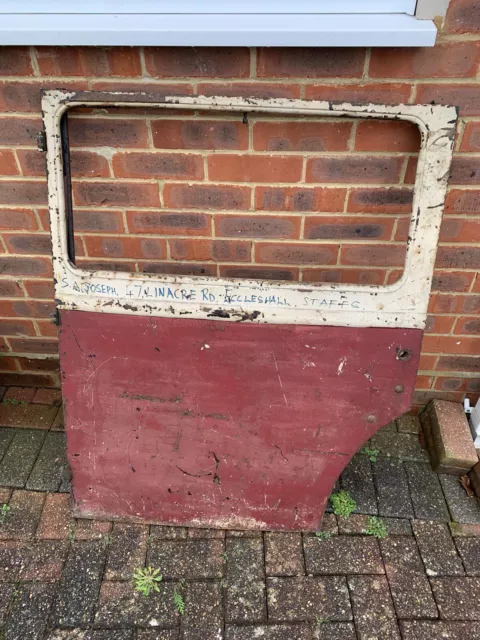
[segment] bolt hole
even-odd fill
[[[408,361],[411,357],[411,351],[407,349],[397,348],[396,353],[397,360],[406,361]]]

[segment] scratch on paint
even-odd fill
[[[288,404],[286,396],[283,389],[283,386],[279,372],[278,366],[275,355],[272,351],[272,353],[273,357],[277,374],[278,379],[282,393],[282,394],[284,398],[285,404],[288,408]]]
[[[97,372],[106,364],[110,361],[119,358],[116,356],[112,356],[103,362],[93,371],[90,374],[87,378],[85,382],[84,389],[85,390],[91,378],[96,375]]]
[[[337,375],[339,376],[341,375],[345,365],[347,361],[347,357],[342,357],[344,358],[341,358],[337,371]]]
[[[371,382],[372,382],[372,378],[369,372],[366,372],[363,374],[365,378]]]

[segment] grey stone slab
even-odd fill
[[[119,629],[136,627],[157,628],[166,628],[178,626],[179,616],[173,598],[177,585],[173,582],[162,582],[158,584],[159,592],[152,591],[147,597],[135,590],[133,582],[102,582],[95,619],[95,625],[99,627],[115,628]]]
[[[160,569],[164,579],[209,579],[222,578],[224,565],[223,555],[224,551],[224,541],[214,539],[197,539],[175,540],[152,539],[150,543],[147,559],[147,564]]]
[[[480,621],[480,579],[472,577],[449,577],[447,578],[432,578],[431,583],[435,597],[440,613],[440,617],[447,620],[474,621]]]
[[[264,578],[265,574],[263,542],[262,538],[227,538],[225,555],[226,561],[225,617],[228,623],[257,622],[262,622],[266,620],[266,599]]]
[[[105,574],[105,580],[131,580],[135,569],[143,567],[145,562],[148,529],[145,525],[114,523],[110,538]]]
[[[429,464],[410,462],[406,462],[405,465],[415,517],[424,520],[430,520],[444,522],[448,522],[450,518],[443,492],[437,474],[430,468]]]
[[[378,511],[372,470],[369,458],[365,455],[357,454],[352,459],[342,474],[340,480],[341,488],[349,492],[356,502],[357,506],[356,513],[377,515]]]
[[[185,613],[182,619],[182,640],[203,640],[206,638],[221,638],[223,634],[223,624],[222,593],[219,583],[191,582],[186,585],[185,592]]]
[[[3,636],[4,640],[41,640],[43,639],[54,594],[52,588],[51,584],[34,583],[32,584],[25,584],[18,587],[14,598],[10,615],[6,623]]]
[[[61,432],[49,432],[46,437],[37,459],[29,476],[26,486],[29,489],[41,491],[57,492],[70,478],[70,471],[66,455],[66,449],[65,434]]]
[[[0,464],[0,485],[23,488],[36,460],[42,445],[45,438],[46,432],[42,431],[21,429],[23,430],[16,430],[9,447]]]
[[[302,538],[301,533],[273,532],[265,532],[265,566],[267,575],[277,576],[301,575],[305,573],[305,568],[303,555]]]
[[[446,499],[448,507],[454,521],[464,524],[480,524],[480,501],[476,496],[469,497],[460,483],[457,476],[444,474],[440,474],[439,477]]]
[[[379,457],[373,468],[378,504],[379,515],[387,517],[408,518],[413,518],[414,514],[411,502],[406,474],[402,461],[395,459]]]
[[[472,576],[480,577],[480,537],[462,538],[458,537],[455,542],[463,562],[467,575]]]
[[[396,616],[387,580],[384,576],[349,576],[348,581],[358,639],[359,640],[369,640],[373,638],[382,638],[382,640],[400,640],[400,635],[397,623]]]
[[[267,578],[267,591],[269,618],[270,622],[315,622],[320,619],[331,621],[352,621],[352,614],[346,578],[342,576],[301,577],[283,577]]]
[[[379,450],[380,455],[388,457],[399,458],[403,460],[407,460],[425,462],[429,461],[428,453],[421,447],[418,435],[407,433],[402,433],[386,432],[380,431],[371,438],[370,442],[370,446]]]
[[[362,574],[384,574],[384,569],[377,540],[372,537],[361,536],[361,537],[338,535],[323,539],[308,536],[304,540],[304,548],[307,573],[315,575]]]
[[[385,565],[385,568],[398,618],[410,619],[415,618],[436,618],[438,613],[428,579],[425,573],[423,564],[414,539],[405,536],[380,539],[380,545]]]
[[[74,627],[88,625],[92,621],[97,599],[106,558],[106,549],[103,541],[83,541],[73,543],[68,556],[60,583],[56,601],[54,607],[54,619],[56,626],[67,627]]]
[[[480,623],[470,622],[427,621],[401,621],[401,625],[403,640],[474,640],[480,637]]]
[[[417,543],[425,568],[427,575],[432,576],[464,575],[464,569],[447,525],[443,523],[414,520],[412,524]]]
[[[311,629],[309,625],[305,624],[298,624],[294,625],[286,624],[284,625],[259,625],[237,626],[227,625],[225,632],[225,640],[255,640],[259,639],[264,640],[311,640]]]

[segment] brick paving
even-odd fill
[[[0,509],[0,565],[0,640],[257,640],[468,640],[480,637],[480,501],[467,495],[456,477],[434,474],[419,441],[419,420],[408,415],[384,428],[368,445],[379,451],[375,461],[363,452],[357,453],[337,485],[356,498],[357,511],[346,518],[327,513],[321,527],[321,535],[295,533],[226,531],[81,520],[72,517],[60,395],[54,391],[9,388],[0,404]],[[134,589],[133,571],[150,564],[164,575],[158,592],[145,597]],[[388,535],[380,540],[365,533],[372,515],[379,518],[388,526]],[[181,594],[186,609],[181,614],[174,601],[175,594]]]

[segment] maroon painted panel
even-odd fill
[[[317,530],[331,489],[351,457],[377,429],[409,409],[417,368],[422,334],[420,330],[252,324],[172,318],[157,318],[62,310],[60,338],[68,454],[73,473],[73,489],[77,515],[87,517],[119,517],[172,525],[291,530]],[[399,359],[399,349],[406,351],[407,360]],[[404,392],[395,392],[395,385],[403,385]]]

